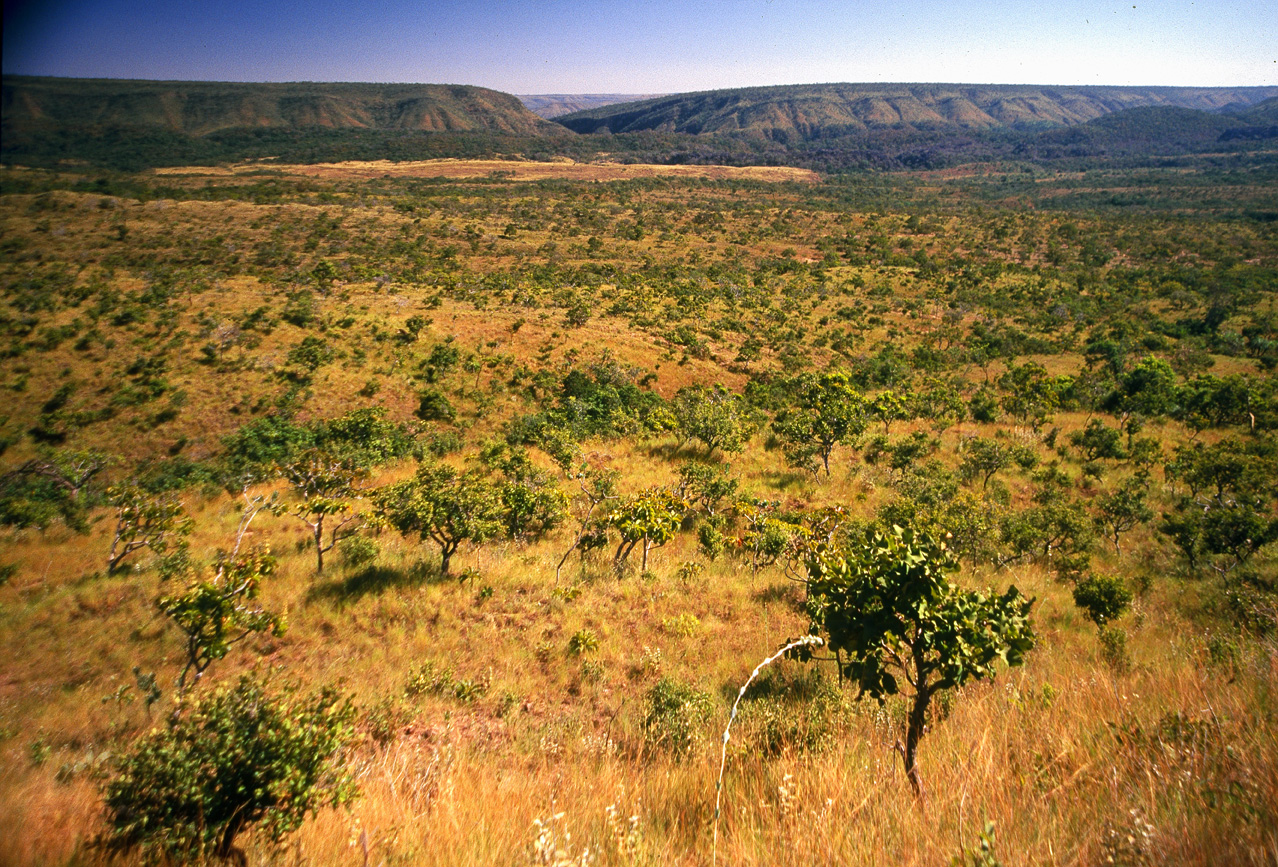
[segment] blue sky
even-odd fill
[[[1278,85],[1278,0],[1161,0],[1157,2],[1011,2],[1007,0],[845,0],[650,0],[646,2],[469,2],[432,2],[332,0],[267,2],[251,0],[4,0],[3,72],[81,77],[256,81],[359,81],[475,84],[515,93],[668,92],[786,83],[897,81],[1049,84]]]

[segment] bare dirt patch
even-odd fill
[[[177,167],[156,169],[155,174],[190,176],[238,176],[264,173],[321,178],[330,180],[365,179],[384,177],[434,177],[457,178],[493,177],[515,181],[527,181],[548,179],[602,181],[626,180],[637,178],[666,177],[752,180],[770,182],[818,182],[819,176],[811,170],[788,167],[750,167],[600,163],[578,163],[570,161],[538,162],[442,159],[438,160],[398,162],[386,161],[351,161],[306,165],[252,163],[225,167]]]

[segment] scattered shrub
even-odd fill
[[[1078,582],[1073,593],[1075,604],[1084,611],[1093,622],[1102,627],[1109,622],[1122,616],[1129,607],[1133,598],[1132,592],[1121,578],[1108,576],[1093,575]]]
[[[339,559],[343,566],[350,569],[355,569],[371,564],[377,557],[379,553],[379,547],[375,541],[365,536],[354,536],[343,540],[338,547]]]
[[[692,686],[669,677],[662,677],[648,692],[643,726],[645,743],[649,748],[664,749],[679,753],[687,752],[704,739],[712,707],[710,695]]]
[[[1125,631],[1119,628],[1110,626],[1101,626],[1099,633],[1099,638],[1101,645],[1101,656],[1105,663],[1117,673],[1126,673],[1132,666],[1127,644],[1127,635]]]
[[[149,859],[187,861],[208,857],[245,859],[234,844],[239,834],[253,825],[272,842],[299,828],[306,816],[323,806],[347,804],[357,793],[351,778],[341,765],[341,757],[353,734],[354,708],[350,701],[327,689],[310,696],[300,696],[290,689],[273,696],[259,679],[244,675],[237,684],[178,708],[164,727],[145,736],[117,761],[116,774],[105,786],[107,845],[118,852],[138,849]]]
[[[592,630],[588,628],[583,628],[571,636],[568,643],[568,653],[578,656],[597,651],[600,643],[598,635]]]

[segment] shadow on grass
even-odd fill
[[[761,475],[771,489],[786,491],[796,487],[804,487],[812,482],[814,478],[812,474],[798,471],[767,471]]]
[[[649,444],[646,448],[646,452],[650,457],[672,461],[677,460],[684,460],[709,465],[721,465],[724,461],[724,453],[720,451],[710,453],[691,442],[686,442],[681,445],[672,441],[665,441]]]
[[[457,576],[441,576],[437,563],[420,562],[406,569],[399,569],[378,565],[372,565],[361,568],[342,577],[323,581],[312,586],[307,595],[307,602],[328,601],[343,606],[353,603],[366,596],[376,596],[392,590],[409,589],[455,581]]]
[[[830,691],[831,686],[837,687],[830,673],[821,669],[816,662],[805,663],[783,658],[764,671],[751,685],[743,701],[748,703],[768,699],[788,703],[808,703],[818,699]],[[719,696],[729,704],[736,700],[741,684],[725,680],[719,687]]]
[[[765,606],[780,603],[801,614],[806,613],[806,607],[800,585],[790,581],[785,581],[767,585],[751,594],[752,600]]]

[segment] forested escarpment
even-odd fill
[[[5,164],[47,167],[81,163],[129,172],[155,167],[271,160],[287,163],[459,157],[698,164],[803,166],[821,171],[931,169],[1004,159],[1092,169],[1102,162],[1131,166],[1176,156],[1272,151],[1274,88],[1151,88],[936,85],[806,85],[682,94],[576,112],[543,122],[512,96],[481,88],[443,85],[299,84],[238,84],[195,82],[103,81],[5,77],[3,103],[4,131],[0,157]]]
[[[677,95],[581,111],[555,118],[557,122],[580,133],[658,130],[689,133],[745,133],[782,141],[803,141],[877,129],[916,131],[943,129],[1043,129],[1084,123],[1113,113],[1140,107],[1174,107],[1204,111],[1246,108],[1276,95],[1274,88],[1205,88],[924,84],[825,84],[746,88]]]
[[[7,131],[16,132],[49,126],[83,126],[152,128],[199,136],[230,128],[334,128],[538,134],[549,126],[526,110],[515,96],[469,85],[412,84],[175,82],[134,80],[76,79],[5,76],[3,88],[3,112]]]

